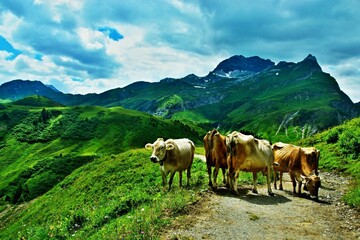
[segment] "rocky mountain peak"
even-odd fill
[[[317,61],[316,57],[311,54],[310,54],[303,60],[310,60],[316,62],[317,62]]]
[[[313,68],[313,70],[317,70],[322,71],[321,67],[320,66],[317,61],[316,57],[310,54],[302,61],[298,63],[302,64],[306,64],[310,66],[309,67]]]
[[[273,66],[275,65],[275,63],[268,59],[266,60],[261,58],[257,56],[248,57],[248,58],[241,55],[235,55],[219,63],[217,67],[213,70],[213,72],[217,72],[230,73],[234,71],[246,71],[256,73]]]

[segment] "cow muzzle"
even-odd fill
[[[159,162],[159,158],[155,156],[151,156],[150,159],[153,163],[155,163]]]

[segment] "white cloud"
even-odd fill
[[[76,93],[101,92],[114,87],[121,87],[138,80],[157,81],[166,77],[182,77],[191,73],[203,76],[213,69],[219,62],[232,55],[258,56],[276,61],[300,61],[310,53],[316,56],[324,70],[336,78],[341,88],[355,101],[359,101],[354,90],[360,88],[358,69],[360,58],[360,31],[359,26],[360,16],[356,11],[360,6],[360,2],[356,0],[339,1],[335,3],[324,0],[299,2],[285,1],[267,1],[260,3],[253,1],[239,1],[235,4],[233,0],[213,1],[204,1],[200,0],[188,1],[173,0],[133,1],[60,0],[48,1],[43,0],[25,1],[1,0],[0,5],[0,34],[16,49],[23,53],[12,61],[6,61],[6,53],[0,53],[0,82],[18,78],[36,79],[59,84],[61,91]],[[107,27],[115,29],[123,36],[119,41],[115,41],[98,31],[99,27]],[[41,55],[43,61],[34,60],[35,55]]]
[[[104,43],[104,35],[98,31],[82,27],[77,29],[77,33],[82,44],[85,48],[90,49],[102,49],[104,46],[103,41]]]

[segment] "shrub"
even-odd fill
[[[355,131],[347,129],[339,136],[339,138],[338,145],[339,143],[341,153],[345,154],[346,156],[348,155],[352,155],[354,159],[358,157],[360,152],[360,130],[356,130],[355,128]]]
[[[332,143],[336,143],[339,139],[339,137],[340,133],[339,128],[334,128],[330,130],[329,130],[328,134],[325,136],[325,140],[328,144]]]

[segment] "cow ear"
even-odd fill
[[[145,145],[145,148],[148,149],[152,149],[153,145],[154,144],[149,143]]]
[[[167,144],[166,145],[166,150],[173,150],[174,149],[174,145],[170,143],[169,143]]]

